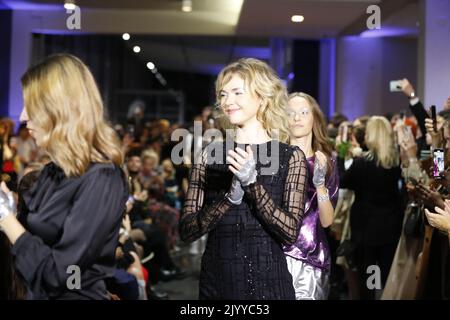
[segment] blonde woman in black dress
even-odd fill
[[[221,111],[233,132],[233,139],[222,142],[214,142],[206,147],[199,162],[193,166],[183,212],[180,222],[180,235],[184,241],[193,241],[208,233],[208,240],[202,260],[200,279],[200,299],[296,299],[282,246],[289,245],[296,241],[304,210],[305,184],[307,180],[306,160],[302,151],[297,147],[286,144],[289,133],[285,109],[287,102],[287,92],[281,81],[267,64],[256,59],[246,58],[229,65],[220,72],[216,84],[216,92]]]

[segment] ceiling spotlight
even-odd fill
[[[300,15],[294,15],[291,17],[291,21],[295,23],[300,23],[304,21],[304,16]]]
[[[155,67],[154,63],[150,62],[148,62],[147,65],[146,65],[149,70],[153,70]]]
[[[129,40],[130,38],[130,34],[128,33],[123,33],[122,37],[124,41],[125,40]]]
[[[135,46],[134,45],[133,50],[135,53],[138,53],[142,50],[141,49],[139,46]]]
[[[76,7],[75,0],[65,0],[64,4],[64,8],[67,10],[75,10]]]
[[[185,12],[191,12],[192,10],[192,0],[182,0],[182,11]]]

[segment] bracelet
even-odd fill
[[[327,190],[326,194],[322,195],[317,194],[319,195],[317,195],[317,199],[319,203],[322,202],[329,200],[329,196],[328,189],[325,190]]]
[[[225,197],[228,201],[234,205],[240,205],[242,201],[242,198],[238,200],[232,200],[230,193],[226,193],[225,196]]]
[[[119,231],[119,236],[121,236],[126,235],[124,236],[129,237],[129,233],[128,232],[125,228],[121,228]]]
[[[0,212],[0,221],[3,221],[6,217],[10,215],[11,213],[10,211],[6,209],[5,211]]]

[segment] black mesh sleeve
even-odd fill
[[[302,220],[304,214],[305,194],[307,179],[307,168],[305,154],[297,147],[293,152],[289,160],[287,177],[283,191],[283,202],[281,207],[276,206],[274,202],[262,184],[261,185],[258,181],[244,188],[245,192],[255,204],[257,213],[270,229],[274,237],[283,245],[289,245],[294,243],[297,239],[299,229],[298,225]]]
[[[180,238],[186,242],[192,242],[211,230],[215,226],[217,222],[233,204],[228,199],[222,195],[218,196],[217,199],[208,205],[203,205],[204,199],[206,175],[206,155],[203,154],[201,163],[193,165],[190,177],[188,189],[182,213],[179,224],[179,228]]]

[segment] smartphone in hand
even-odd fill
[[[342,140],[343,142],[347,142],[348,138],[348,125],[344,125],[343,128]]]
[[[403,109],[400,113],[400,119],[405,126],[406,123],[406,113]]]
[[[413,186],[418,186],[419,184],[419,183],[415,178],[411,177],[409,177],[409,182],[411,182]]]
[[[439,149],[433,149],[433,177],[436,179],[441,179],[445,177],[445,166],[444,149],[437,148]]]
[[[437,124],[436,109],[435,105],[432,105],[430,108],[431,116],[433,123],[433,128],[434,132],[437,132]]]
[[[402,89],[401,80],[392,80],[394,81],[390,81],[390,92],[398,92],[402,91]]]

